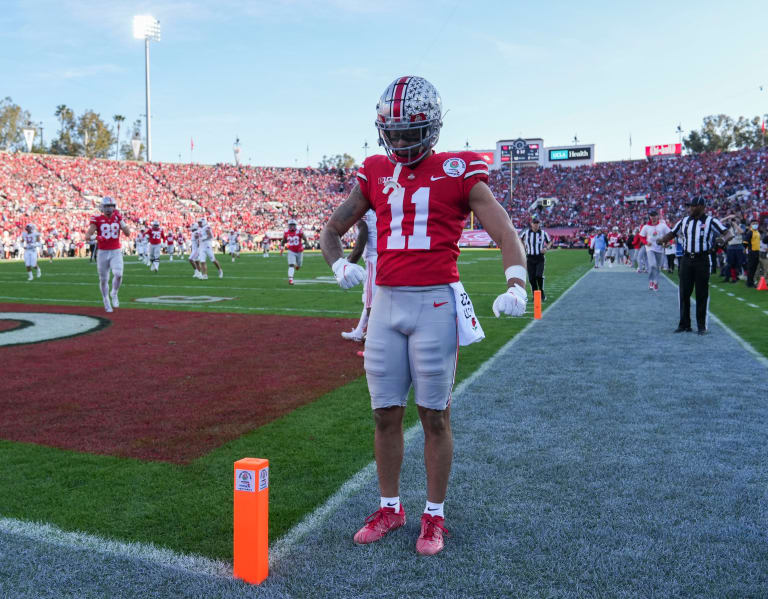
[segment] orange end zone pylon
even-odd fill
[[[760,280],[756,288],[758,290],[768,290],[768,285],[766,284],[766,280],[764,276],[761,276]]]
[[[533,292],[534,300],[534,319],[541,319],[542,315],[541,298],[541,291],[537,290]]]
[[[259,584],[267,578],[268,572],[268,507],[269,463],[267,459],[251,458],[244,458],[234,462],[234,547],[233,576],[253,584]]]

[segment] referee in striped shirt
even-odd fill
[[[534,215],[531,220],[530,227],[524,230],[520,236],[524,244],[527,256],[527,265],[528,277],[532,291],[540,290],[542,302],[546,299],[543,287],[544,276],[545,256],[546,251],[552,247],[552,240],[546,232],[540,229],[540,221],[538,215]]]
[[[683,253],[679,269],[679,294],[680,318],[678,327],[674,333],[691,332],[690,297],[695,287],[696,295],[696,318],[698,335],[707,334],[707,313],[709,298],[709,280],[711,269],[711,251],[715,237],[724,233],[728,230],[717,218],[705,214],[705,199],[699,196],[694,198],[687,204],[689,215],[677,222],[670,232],[660,238],[659,243],[666,243],[678,235],[682,238]],[[733,235],[729,232],[724,238],[726,242]]]

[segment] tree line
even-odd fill
[[[59,129],[47,145],[43,139],[42,132],[32,118],[30,112],[15,104],[9,96],[0,101],[0,150],[11,151],[27,151],[23,130],[28,127],[36,129],[36,133],[31,150],[34,153],[40,153],[73,156],[84,156],[90,158],[120,158],[126,160],[135,160],[130,139],[135,138],[141,139],[141,147],[138,160],[143,160],[144,148],[144,139],[142,135],[142,118],[136,118],[133,124],[123,128],[124,132],[121,136],[121,128],[126,119],[124,115],[116,114],[112,117],[113,126],[92,109],[86,109],[78,116],[73,109],[63,104],[58,105],[53,113],[59,123]]]
[[[764,120],[757,116],[750,119],[741,116],[736,120],[724,114],[705,116],[701,127],[697,130],[690,131],[689,135],[683,139],[683,144],[686,150],[694,155],[707,152],[728,151],[751,148],[755,149],[768,146],[768,137]]]

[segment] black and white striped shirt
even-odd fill
[[[529,256],[533,255],[537,256],[542,254],[542,248],[544,244],[550,244],[550,237],[544,230],[540,229],[537,231],[533,231],[529,229],[526,229],[522,232],[521,237],[524,243],[526,252]]]
[[[712,244],[715,234],[722,234],[728,229],[716,218],[712,216],[705,216],[701,218],[695,218],[687,216],[676,223],[672,230],[675,235],[682,237],[683,251],[687,253],[697,253],[708,252],[713,248]]]

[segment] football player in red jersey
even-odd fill
[[[453,450],[450,422],[450,404],[459,342],[465,343],[466,326],[477,326],[471,305],[458,280],[458,242],[467,216],[473,211],[501,250],[508,289],[493,302],[493,313],[522,316],[527,302],[525,252],[510,219],[488,187],[488,164],[473,152],[434,153],[442,123],[441,100],[435,88],[421,77],[399,77],[387,87],[378,104],[376,126],[387,156],[377,155],[367,158],[357,173],[357,183],[346,200],[333,214],[321,234],[321,249],[340,286],[346,289],[363,281],[365,269],[344,259],[341,237],[372,207],[377,217],[377,295],[373,301],[366,339],[364,359],[375,424],[374,446],[381,497],[380,508],[353,537],[356,543],[371,543],[404,524],[406,517],[399,498],[399,477],[403,454],[403,417],[409,389],[413,386],[420,420],[424,431],[427,499],[416,549],[420,554],[433,555],[443,549],[444,516],[443,503],[446,495]]]
[[[122,281],[123,271],[123,259],[120,240],[121,230],[128,238],[130,231],[121,214],[117,211],[115,201],[110,197],[103,197],[101,204],[101,214],[92,216],[90,220],[90,225],[86,233],[86,238],[90,238],[93,233],[97,235],[98,252],[97,257],[97,267],[101,291],[106,312],[113,312],[113,307],[119,307],[118,292]],[[111,295],[109,291],[109,273],[111,269],[113,275]]]
[[[303,231],[298,228],[298,223],[293,219],[288,220],[288,230],[284,233],[282,241],[282,247],[288,249],[288,281],[290,285],[294,285],[294,272],[302,267],[303,259],[303,242],[307,241],[306,237]]]
[[[159,268],[159,262],[162,245],[165,241],[165,231],[159,226],[161,225],[156,219],[148,231],[149,249],[150,271],[153,272],[158,272]]]

